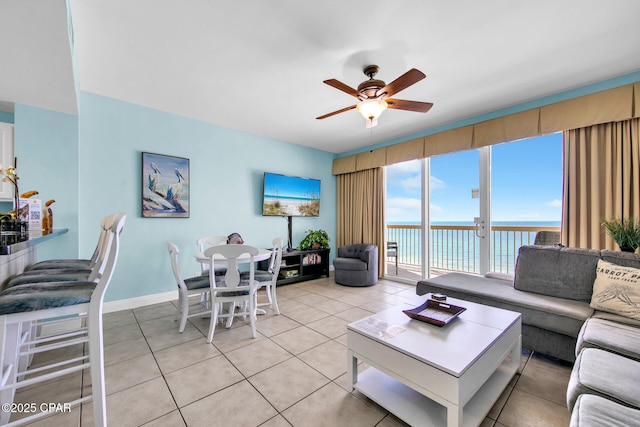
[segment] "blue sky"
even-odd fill
[[[291,198],[310,198],[319,197],[320,191],[321,181],[316,179],[311,179],[287,176],[278,174],[266,173],[264,180],[264,190],[266,196],[275,196]]]
[[[562,177],[562,134],[558,133],[492,146],[492,221],[561,221]],[[464,221],[473,221],[474,216],[478,216],[479,200],[471,198],[471,188],[479,188],[479,158],[476,150],[431,157],[431,222]],[[417,160],[387,167],[387,222],[420,222],[421,179],[420,175],[421,161]]]

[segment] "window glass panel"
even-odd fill
[[[397,248],[388,247],[386,252],[387,258],[386,274],[412,280],[420,280],[422,276],[422,226],[421,209],[422,179],[422,160],[418,159],[386,166],[386,204],[387,226],[387,241],[396,244]]]
[[[562,133],[531,138],[492,146],[492,202],[491,206],[492,228],[492,241],[491,270],[507,273],[514,273],[518,248],[523,245],[534,244],[537,233],[541,232],[540,238],[544,238],[546,243],[553,243],[554,236],[559,238],[560,225],[562,216]]]

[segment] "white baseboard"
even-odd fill
[[[103,303],[103,313],[108,313],[122,310],[133,309],[144,306],[176,300],[178,299],[177,291],[169,291],[167,292],[120,300],[107,302]],[[333,265],[330,265],[329,270],[334,271]]]
[[[177,291],[171,291],[167,292],[149,295],[114,301],[106,302],[103,305],[103,313],[107,313],[136,308],[148,305],[177,300],[178,296]]]

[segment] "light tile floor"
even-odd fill
[[[110,426],[280,426],[343,426],[382,427],[406,425],[387,411],[357,392],[351,392],[346,374],[346,324],[392,306],[415,299],[415,287],[384,280],[370,288],[353,288],[336,285],[331,277],[279,287],[278,300],[282,315],[278,316],[270,312],[257,318],[257,339],[252,339],[249,324],[237,318],[230,330],[218,325],[212,345],[205,343],[209,319],[192,318],[182,334],[178,334],[175,301],[105,315],[105,364],[108,420]],[[570,417],[564,402],[571,365],[522,351],[522,374],[516,375],[481,426],[568,426]],[[67,402],[88,391],[89,376],[87,372],[18,392],[15,401],[24,403]],[[45,419],[32,425],[53,426],[93,425],[91,403]],[[70,351],[81,352],[83,348],[78,347]],[[44,360],[34,360],[35,366]]]

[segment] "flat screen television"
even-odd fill
[[[264,173],[263,206],[263,216],[306,216],[315,217],[319,216],[320,210],[320,195],[321,181],[316,179],[297,177],[266,172]]]

